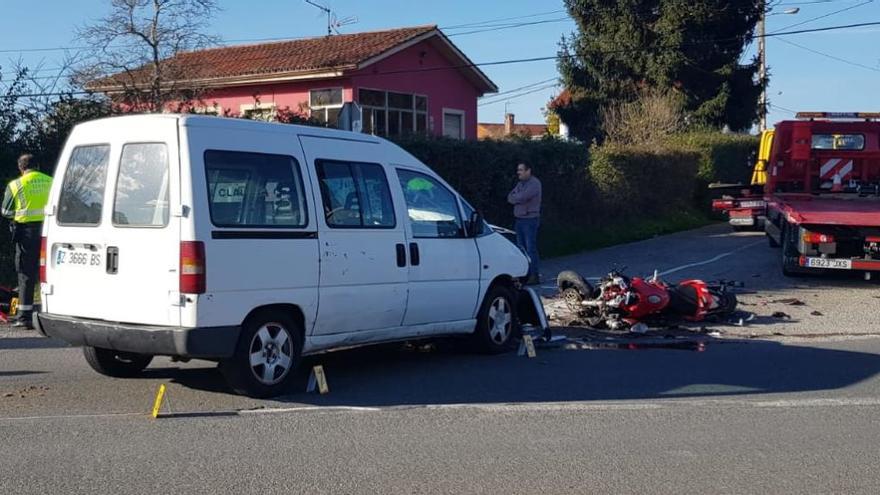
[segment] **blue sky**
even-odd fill
[[[345,32],[424,24],[438,24],[441,28],[504,18],[521,18],[502,22],[515,23],[547,20],[552,22],[480,33],[462,34],[475,29],[463,28],[445,30],[457,44],[475,63],[555,55],[561,34],[572,32],[575,24],[564,14],[562,1],[530,0],[447,0],[430,2],[411,0],[324,0],[340,17],[357,16],[359,23],[343,28]],[[768,39],[768,60],[772,76],[769,95],[772,105],[770,123],[789,117],[787,110],[880,111],[880,26],[849,30],[788,36],[783,39],[803,46],[797,47],[774,38]],[[63,60],[64,52],[56,51],[15,53],[19,49],[67,46],[76,46],[73,28],[103,14],[110,0],[0,0],[0,49],[13,51],[0,53],[0,64],[5,75],[12,62],[20,57],[27,65],[54,68]],[[324,16],[301,0],[219,0],[224,10],[213,20],[211,32],[227,40],[322,35],[326,29]],[[768,18],[768,33],[843,9],[852,9],[792,28],[801,29],[874,21],[880,21],[880,0],[781,0],[784,5],[775,10],[800,7],[797,15],[773,15]],[[493,103],[480,105],[479,121],[501,123],[505,109],[515,114],[518,122],[542,122],[541,109],[557,90],[545,83],[532,86],[522,91],[485,100]],[[557,75],[553,61],[538,62],[486,67],[485,71],[503,92],[545,81]]]

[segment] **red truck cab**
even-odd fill
[[[880,113],[839,113],[810,112],[797,114],[798,120],[777,123],[768,163],[768,174],[764,189],[764,198],[767,203],[765,230],[771,246],[780,248],[783,274],[791,275],[828,269],[863,271],[869,279],[872,271],[880,271],[880,121]]]

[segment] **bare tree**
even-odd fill
[[[218,8],[216,0],[110,0],[111,7],[108,15],[78,30],[78,38],[93,49],[87,61],[78,71],[77,82],[89,89],[108,92],[115,101],[130,111],[161,112],[169,102],[187,102],[193,100],[199,91],[191,79],[196,68],[179,63],[173,57],[183,51],[197,49],[216,44],[220,39],[204,32]]]
[[[653,145],[661,143],[663,139],[684,129],[686,125],[683,98],[678,94],[672,91],[649,90],[641,91],[634,101],[613,103],[604,109],[602,116],[607,142],[612,143],[644,145]]]

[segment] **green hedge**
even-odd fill
[[[521,161],[530,162],[544,189],[542,223],[541,248],[544,255],[560,255],[702,225],[707,217],[694,208],[693,200],[701,154],[693,150],[672,147],[661,150],[611,146],[588,148],[584,144],[554,140],[472,141],[416,138],[398,141],[399,145],[430,166],[478,208],[491,223],[509,227],[513,224],[512,207],[506,202],[506,195],[515,183],[514,167]]]
[[[713,182],[730,183],[746,183],[750,182],[755,153],[758,148],[760,140],[757,136],[738,134],[726,134],[714,132],[696,132],[672,137],[668,140],[670,145],[693,150],[700,154],[700,161],[696,185],[694,200],[699,207],[708,211],[713,197],[719,195],[708,190],[708,185]]]
[[[508,227],[513,225],[512,207],[507,202],[506,197],[517,181],[515,171],[518,163],[525,162],[531,165],[536,176],[541,179],[544,190],[543,218],[547,221],[559,223],[575,222],[587,213],[583,210],[590,206],[593,192],[587,174],[588,148],[581,144],[550,139],[534,141],[526,140],[497,141],[493,140],[467,141],[439,139],[412,138],[398,141],[401,146],[438,173],[478,209],[482,212],[489,222]]]
[[[691,207],[700,155],[693,151],[672,148],[660,150],[606,145],[592,149],[589,174],[598,193],[600,201],[598,212],[610,216],[611,220],[661,217]]]

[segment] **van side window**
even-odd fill
[[[59,199],[58,218],[58,223],[62,225],[85,226],[96,226],[100,224],[103,207],[103,203],[110,149],[110,145],[91,145],[76,147],[72,153],[65,171]]]
[[[464,237],[464,231],[457,198],[452,192],[435,179],[427,175],[403,169],[397,169],[398,175],[407,205],[408,214],[414,237],[419,238],[455,238]]]
[[[288,227],[301,228],[308,225],[307,206],[298,162],[292,156],[244,152],[209,150],[204,153],[209,199],[209,207],[213,225],[220,227],[234,227],[269,228]]]
[[[342,161],[318,160],[316,164],[325,216],[328,226],[335,228],[394,228],[396,223],[389,185],[383,167],[377,164],[341,162]]]
[[[142,144],[127,144],[123,147],[116,186],[113,216],[114,226],[133,227],[163,227],[169,224],[169,171],[167,147],[164,143],[144,143]]]

